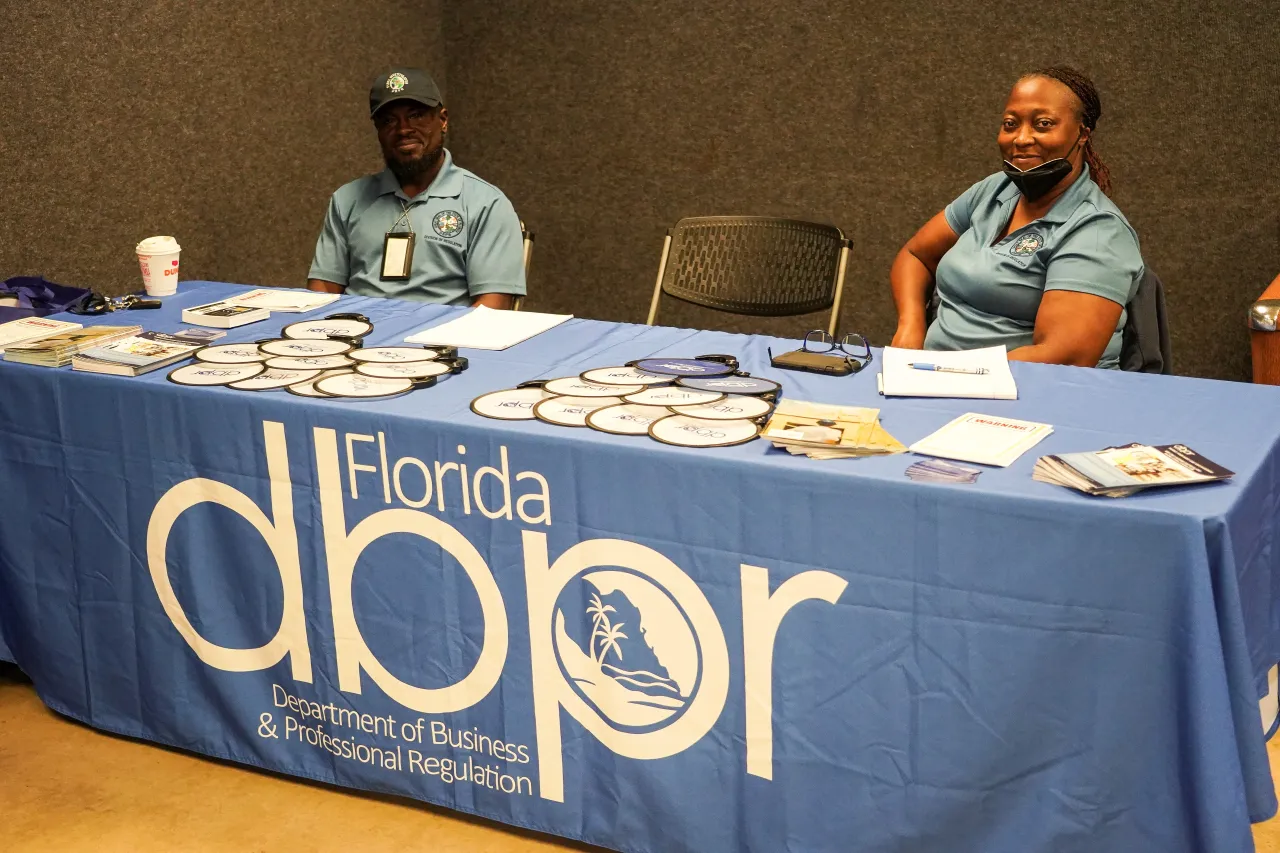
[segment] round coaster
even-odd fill
[[[714,402],[724,397],[724,394],[707,391],[702,391],[674,386],[648,388],[624,396],[624,400],[629,403],[664,406],[704,404]]]
[[[356,398],[382,398],[402,395],[419,387],[425,387],[425,383],[435,384],[433,379],[421,380],[364,376],[353,372],[347,372],[326,377],[315,381],[314,389],[329,397]]]
[[[503,420],[534,420],[533,408],[535,404],[548,397],[540,387],[530,387],[512,389],[488,393],[471,401],[470,409],[477,414],[485,417]]]
[[[622,366],[598,368],[583,372],[580,376],[581,380],[603,384],[608,384],[628,386],[639,386],[659,384],[669,384],[672,380],[672,376],[641,371],[631,367]]]
[[[259,343],[258,347],[263,352],[273,356],[306,357],[315,357],[346,354],[355,348],[351,343],[332,339],[281,339]]]
[[[257,344],[251,343],[235,343],[203,347],[195,352],[194,356],[197,360],[209,363],[224,364],[239,364],[264,361],[269,356],[260,350]]]
[[[576,377],[564,377],[546,381],[544,385],[545,390],[550,394],[563,396],[584,397],[604,397],[619,396],[636,390],[635,386],[627,385],[610,385],[589,381]]]
[[[720,376],[734,373],[735,367],[720,362],[702,359],[664,358],[650,358],[635,361],[632,366],[638,370],[649,373],[673,376]]]
[[[347,354],[299,357],[279,356],[269,358],[266,362],[266,367],[281,369],[311,369],[326,370],[352,366],[354,362]]]
[[[330,396],[317,391],[314,386],[315,382],[327,377],[353,372],[348,369],[334,369],[321,372],[315,377],[287,386],[285,390],[290,393],[300,396],[318,398]]]
[[[196,362],[173,370],[167,376],[168,380],[180,385],[197,386],[220,386],[255,376],[265,370],[261,362],[243,364]]]
[[[349,338],[358,339],[364,337],[373,330],[373,324],[366,320],[347,318],[319,318],[290,324],[284,327],[281,333],[283,337],[293,339]]]
[[[449,365],[436,361],[429,360],[416,362],[402,363],[363,362],[356,365],[355,372],[363,375],[384,378],[408,378],[412,379],[438,376],[450,372]]]
[[[587,426],[603,432],[622,435],[646,435],[652,423],[671,414],[669,410],[661,406],[648,406],[624,403],[598,409],[590,413],[585,420]]]
[[[699,390],[741,395],[761,395],[776,392],[782,387],[779,383],[771,380],[753,377],[739,376],[724,376],[722,377],[683,377],[676,381],[678,385]]]
[[[359,349],[350,353],[351,357],[360,362],[383,363],[402,363],[428,361],[436,358],[440,355],[439,351],[430,348],[395,346],[385,346]]]
[[[250,378],[230,383],[229,387],[240,390],[255,391],[275,390],[318,377],[323,372],[319,370],[285,370],[269,368]]]
[[[562,426],[585,427],[586,417],[595,410],[620,403],[619,397],[582,397],[558,396],[547,398],[535,404],[532,411],[535,417],[546,422]]]
[[[759,425],[747,420],[710,420],[678,415],[673,415],[654,422],[647,431],[651,437],[663,443],[689,447],[722,447],[745,443],[757,437],[760,431]]]
[[[757,396],[729,395],[715,402],[690,405],[672,405],[671,410],[677,414],[708,420],[754,419],[766,415],[772,411],[773,405]]]

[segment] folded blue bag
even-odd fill
[[[44,316],[65,311],[84,302],[92,293],[87,289],[68,286],[47,281],[40,277],[12,277],[0,283],[0,303],[16,296],[17,305],[0,305],[0,323],[27,317]]]

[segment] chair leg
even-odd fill
[[[828,334],[834,337],[836,334],[842,299],[842,295],[849,254],[849,247],[847,243],[841,250],[838,263],[838,268],[834,290],[832,311],[829,323]]]
[[[656,281],[646,325],[653,325],[657,315],[663,280],[668,259],[671,242],[671,236],[669,232],[665,237],[660,266]]]

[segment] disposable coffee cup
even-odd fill
[[[145,292],[151,296],[166,296],[176,293],[178,281],[180,246],[172,236],[155,236],[148,238],[137,244],[136,250],[141,270]]]

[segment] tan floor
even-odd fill
[[[14,668],[0,663],[0,849],[6,853],[194,851],[224,853],[427,851],[436,853],[506,853],[510,851],[604,853],[597,848],[568,844],[400,799],[350,793],[340,789],[295,780],[97,732],[52,713],[40,703],[29,683]],[[1280,853],[1280,818],[1255,826],[1256,853]],[[1273,774],[1280,765],[1280,736],[1271,745]]]
[[[0,851],[7,853],[126,853],[185,851],[224,853],[429,851],[433,853],[559,853],[603,850],[565,843],[397,798],[352,793],[337,788],[290,779],[94,731],[47,710],[15,668],[0,663]]]

